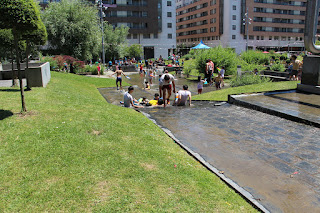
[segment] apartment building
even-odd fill
[[[178,47],[190,47],[195,45],[201,40],[209,46],[213,47],[219,45],[226,47],[234,48],[237,53],[241,53],[248,46],[249,49],[254,49],[284,51],[282,50],[297,51],[304,49],[303,37],[304,35],[304,25],[306,6],[307,0],[287,1],[289,0],[176,0],[177,10],[176,8],[177,26],[177,43]]]
[[[129,35],[127,37],[129,44],[139,44],[143,46],[145,59],[152,58],[158,58],[161,56],[167,58],[170,53],[176,48],[176,25],[175,0],[108,0],[110,1],[102,1],[107,4],[115,4],[118,6],[114,8],[108,8],[106,12],[105,11],[106,17],[105,19],[115,27],[123,25],[129,27]]]

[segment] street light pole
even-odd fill
[[[104,24],[103,26],[104,19],[103,21],[104,16],[103,9],[103,4],[102,0],[99,0],[100,16],[101,25],[102,37],[102,59],[103,67],[105,67],[105,57],[104,42]]]
[[[249,24],[251,24],[249,21],[253,20],[252,19],[248,17],[248,6],[246,9],[246,13],[245,13],[243,21],[243,25],[245,25],[246,29],[246,51],[248,51],[248,40],[249,34],[248,36],[249,32]]]

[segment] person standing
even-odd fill
[[[168,104],[170,104],[170,98],[173,88],[173,93],[175,93],[175,83],[173,75],[169,74],[170,73],[166,73],[162,75],[160,79],[161,79],[161,85],[160,85],[162,92],[164,103],[164,107]],[[168,97],[167,95],[168,93]]]
[[[198,75],[198,85],[197,83],[198,94],[201,94],[203,89],[203,86],[205,82],[205,80],[202,80],[200,75],[199,77]]]
[[[297,60],[297,56],[296,55],[292,55],[290,59],[291,61],[292,66],[292,70],[290,74],[290,80],[298,80],[298,75],[300,72],[302,68],[302,62],[299,60]]]
[[[211,59],[209,59],[205,62],[207,62],[206,65],[206,70],[205,77],[207,80],[207,82],[211,84],[212,82],[213,66],[213,61],[212,63]]]
[[[120,82],[120,88],[122,91],[122,75],[126,76],[122,70],[121,71],[121,66],[117,67],[119,68],[111,75],[116,75],[116,82],[117,90],[119,90],[118,82]]]
[[[222,69],[218,72],[220,73],[222,82],[221,81],[221,86],[224,87],[224,82],[225,70],[225,66],[222,66]]]

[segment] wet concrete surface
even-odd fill
[[[271,212],[320,212],[320,184],[319,155],[320,145],[319,141],[320,133],[318,128],[300,124],[256,111],[232,105],[214,106],[214,103],[204,102],[195,102],[193,107],[148,108],[142,110],[147,113],[160,125],[167,128],[185,145],[198,154],[217,169],[224,171],[224,174],[253,195],[263,205]]]
[[[288,92],[273,92],[256,95],[234,96],[237,100],[248,103],[255,106],[267,108],[278,112],[286,114],[318,124],[317,126],[320,126],[320,95],[308,93],[297,92],[296,89]]]
[[[182,143],[198,154],[210,164],[219,170],[224,171],[224,175],[252,194],[254,198],[271,212],[320,212],[320,139],[320,132],[318,128],[298,123],[253,110],[229,104],[218,106],[213,102],[193,102],[192,107],[143,108],[142,111],[146,113],[160,125],[170,130],[175,137]],[[145,96],[151,99],[154,93],[158,91],[158,84],[153,85],[150,91],[141,90],[142,82],[139,75],[131,75],[131,81],[136,88],[132,96],[137,98]],[[101,88],[100,92],[108,102],[120,105],[119,101],[123,99],[123,92],[118,91],[114,88]],[[177,78],[177,88],[181,88],[186,80]],[[188,82],[194,95],[196,86]],[[316,101],[310,103],[317,105]],[[212,87],[207,89],[214,90]]]

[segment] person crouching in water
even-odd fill
[[[187,85],[183,85],[183,90],[180,90],[178,93],[178,97],[177,106],[184,106],[188,103],[187,102],[189,98],[189,102],[188,104],[190,107],[191,103],[191,93],[192,92],[188,91],[188,87]]]
[[[138,105],[134,104],[134,102],[137,103],[139,102],[132,97],[132,92],[133,94],[134,89],[131,85],[128,89],[128,93],[127,91],[124,95],[124,102],[123,100],[124,107],[131,107],[131,106],[135,108],[143,108],[143,106]]]

